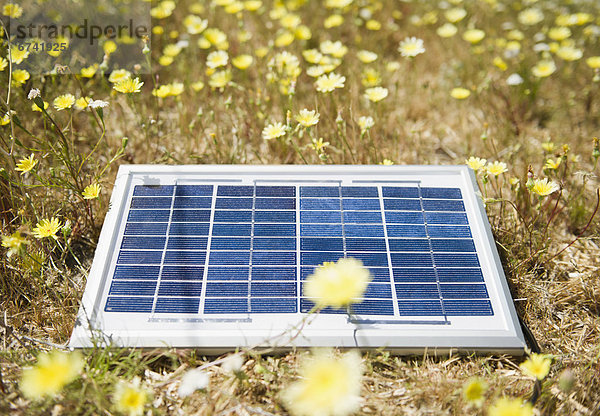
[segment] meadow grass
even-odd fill
[[[34,365],[39,352],[61,349],[70,336],[118,166],[123,163],[206,164],[464,164],[467,159],[474,168],[518,312],[546,354],[554,356],[549,374],[538,385],[518,367],[523,358],[496,355],[395,357],[382,350],[364,354],[360,414],[493,414],[488,408],[501,396],[529,399],[534,394],[537,414],[600,414],[600,286],[598,234],[598,145],[600,70],[600,8],[595,1],[529,0],[372,1],[368,0],[284,1],[152,1],[153,29],[151,47],[140,67],[152,74],[105,73],[100,61],[80,74],[63,67],[58,75],[26,75],[4,37],[0,57],[0,213],[3,241],[0,264],[0,376],[0,414],[113,414],[116,383],[140,377],[153,396],[144,409],[152,414],[285,414],[280,392],[297,379],[299,362],[310,353],[301,351],[274,356],[248,351],[240,371],[229,371],[191,349],[136,350],[102,346],[84,352],[82,373],[54,396],[38,399],[27,398],[19,386],[25,368]],[[207,388],[182,399],[176,392],[185,371],[205,365],[211,380]],[[480,403],[470,403],[463,395],[463,386],[476,375],[489,386]],[[306,127],[297,119],[302,109],[317,111],[318,123]],[[424,51],[401,42],[413,36],[422,40]],[[318,77],[329,72],[346,78],[333,80]],[[19,14],[5,5],[2,14]]]

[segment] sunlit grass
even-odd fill
[[[304,1],[170,1],[152,2],[152,42],[138,44],[148,62],[139,62],[139,72],[122,68],[109,73],[105,62],[88,62],[79,74],[35,75],[22,68],[32,56],[2,40],[0,58],[0,211],[2,243],[0,269],[1,322],[0,413],[31,414],[77,414],[138,413],[154,407],[157,414],[263,413],[304,412],[290,401],[289,386],[303,386],[298,375],[306,375],[306,351],[271,357],[247,350],[226,365],[190,351],[118,349],[102,344],[84,354],[84,369],[39,399],[18,386],[48,359],[37,360],[39,352],[60,349],[70,335],[119,163],[209,164],[467,164],[474,169],[518,310],[549,357],[534,355],[527,361],[509,357],[394,357],[383,351],[364,354],[359,401],[353,389],[340,414],[356,409],[365,414],[499,414],[509,408],[530,415],[529,398],[541,414],[592,414],[600,401],[600,380],[597,373],[600,314],[597,180],[600,70],[598,5],[593,2],[472,0],[383,2],[350,0]],[[101,44],[107,63],[122,45],[106,39]],[[19,4],[6,4],[0,12],[17,20],[23,11]],[[200,377],[194,384],[188,374]]]

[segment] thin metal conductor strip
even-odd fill
[[[419,199],[421,210],[423,217],[425,231],[430,251],[430,255],[435,276],[436,280],[438,295],[441,305],[442,313],[444,317],[444,322],[449,325],[449,323],[445,309],[443,296],[442,295],[438,272],[437,269],[433,252],[433,248],[430,235],[429,234],[427,221],[423,203],[421,184],[419,182],[418,187]]]
[[[154,294],[152,308],[150,318],[154,317],[158,296],[164,266],[164,262],[168,246],[169,236],[172,220],[173,215],[174,203],[176,195],[177,187],[177,182],[176,180],[173,186],[173,190],[169,213],[169,217],[166,232],[165,238],[165,242],[161,257],[160,267]]]
[[[247,305],[247,313],[251,313],[251,292],[252,282],[253,260],[254,232],[255,224],[256,198],[257,180],[253,180],[253,187],[251,223],[250,247],[249,250],[249,269],[248,282]]]
[[[297,299],[297,314],[301,314],[301,295],[302,297],[301,289],[302,291],[301,282],[301,261],[300,254],[301,254],[300,245],[300,186],[295,184],[296,194],[296,258],[296,277]]]
[[[393,267],[391,258],[391,254],[389,238],[387,231],[387,226],[383,195],[383,186],[376,186],[379,194],[380,207],[382,218],[382,223],[384,231],[384,236],[386,244],[387,258],[388,262],[389,276],[391,286],[391,290],[393,302],[393,306],[394,316],[400,316],[399,312],[399,308],[398,301],[395,284],[393,273]]]
[[[209,262],[211,250],[210,251],[212,240],[212,233],[214,226],[214,219],[216,206],[217,192],[218,185],[212,185],[213,189],[212,194],[208,236],[207,239],[206,252],[204,268],[202,281],[201,294],[199,309],[198,313],[204,314],[204,310],[206,298],[206,294],[208,281],[208,274]]]

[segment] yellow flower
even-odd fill
[[[365,268],[360,260],[349,258],[340,258],[337,263],[330,263],[317,268],[313,274],[307,278],[304,287],[304,295],[312,300],[320,307],[325,307],[330,306],[337,309],[347,306],[360,300],[371,278],[369,270]]]
[[[571,35],[571,30],[567,27],[562,26],[564,27],[555,27],[551,28],[548,32],[548,37],[553,40],[558,41],[562,41],[570,37]]]
[[[548,355],[532,353],[527,360],[520,365],[521,370],[527,375],[536,378],[540,380],[544,379],[548,374],[551,366],[552,357]]]
[[[71,108],[75,103],[75,97],[71,94],[65,94],[55,98],[53,102],[53,106],[58,110],[65,110],[63,109]]]
[[[481,404],[484,399],[484,394],[487,389],[486,383],[482,380],[478,378],[470,378],[463,388],[463,396],[466,401],[476,404]]]
[[[11,62],[15,64],[19,64],[23,62],[23,60],[27,59],[30,53],[28,49],[27,48],[19,49],[19,46],[15,45],[12,45],[10,49],[10,56]]]
[[[556,147],[554,143],[549,141],[548,142],[544,142],[541,146],[543,150],[549,153],[553,152],[554,151]]]
[[[551,159],[547,159],[547,160],[544,166],[544,170],[545,169],[557,170],[560,165],[562,160],[561,158],[557,158],[556,160]]]
[[[468,12],[464,9],[460,8],[454,8],[447,10],[444,14],[444,15],[448,21],[452,23],[456,23],[462,20],[466,17],[467,13]]]
[[[549,60],[540,60],[532,69],[532,74],[539,78],[547,77],[556,71],[556,66],[553,61]]]
[[[144,84],[144,82],[140,82],[139,78],[131,79],[133,78],[128,78],[117,83],[112,87],[117,91],[123,93],[130,94],[135,93],[139,93],[141,88]]]
[[[174,62],[174,58],[171,56],[165,55],[163,55],[159,57],[158,61],[159,65],[164,66],[168,66],[172,64]]]
[[[155,7],[153,7],[150,11],[151,16],[157,19],[163,19],[170,16],[175,8],[175,2],[168,0],[160,3]]]
[[[329,40],[326,40],[321,43],[319,47],[323,54],[328,54],[332,56],[337,58],[341,58],[347,53],[348,49],[347,47],[343,45],[341,41],[337,41],[333,42]]]
[[[8,66],[8,62],[4,57],[0,57],[0,72],[4,70]]]
[[[100,185],[96,183],[97,184],[92,184],[87,186],[82,193],[83,198],[86,199],[93,199],[98,198],[100,193],[101,187]]]
[[[583,55],[583,51],[572,46],[562,46],[556,51],[556,55],[562,59],[566,61],[573,61],[581,59]]]
[[[57,239],[56,233],[60,230],[61,226],[60,221],[56,218],[52,217],[50,220],[44,219],[35,225],[37,226],[33,230],[34,236],[39,239],[50,237]]]
[[[204,31],[207,27],[208,21],[200,18],[199,16],[193,15],[188,15],[183,21],[187,31],[192,35],[199,34]]]
[[[228,62],[228,56],[227,52],[223,51],[212,51],[207,57],[206,65],[210,68],[214,69],[222,66],[226,66]]]
[[[197,92],[202,90],[204,87],[204,82],[200,81],[198,81],[191,84],[192,89]]]
[[[15,170],[20,171],[22,175],[23,174],[32,170],[38,162],[34,157],[34,156],[33,152],[28,158],[21,159],[17,164]]]
[[[180,95],[183,91],[184,87],[182,83],[174,82],[174,83],[163,85],[158,88],[153,89],[152,94],[160,98],[164,98],[170,96],[176,96]]]
[[[250,55],[244,54],[234,57],[232,60],[232,65],[239,69],[244,70],[248,68],[253,62],[253,57]]]
[[[383,161],[378,164],[383,165],[394,165],[394,162],[391,160],[387,159],[383,159]]]
[[[529,416],[533,415],[533,408],[530,402],[524,403],[523,404],[523,400],[519,398],[512,399],[508,398],[499,398],[488,410],[488,416]]]
[[[334,14],[327,17],[324,21],[323,26],[328,29],[331,28],[339,26],[344,22],[344,17],[338,14]]]
[[[7,16],[11,18],[16,19],[22,16],[23,11],[22,7],[17,4],[13,3],[8,3],[3,6],[3,15]]]
[[[314,110],[302,109],[296,117],[296,119],[302,126],[306,127],[310,127],[315,125],[318,123],[320,114]]]
[[[436,30],[436,32],[440,37],[445,38],[449,38],[453,36],[457,33],[458,30],[456,26],[451,23],[447,22],[441,26]]]
[[[466,99],[470,96],[471,92],[467,89],[460,87],[456,87],[451,90],[450,95],[454,98],[458,100]]]
[[[508,171],[506,163],[497,161],[496,161],[492,163],[491,162],[486,166],[486,170],[488,174],[493,174],[491,175],[497,176]]]
[[[312,35],[310,28],[304,25],[299,25],[294,31],[294,36],[298,39],[303,40],[307,40],[311,39]]]
[[[234,1],[224,7],[225,12],[229,14],[235,14],[240,12],[244,9],[244,5],[242,2],[238,1]]]
[[[4,116],[0,117],[0,126],[2,126],[6,125],[10,123],[11,118],[8,112]]]
[[[282,392],[281,398],[292,415],[297,416],[342,416],[351,414],[358,410],[361,401],[360,394],[363,369],[359,352],[353,351],[343,354],[340,358],[336,358],[331,350],[316,350],[309,359],[305,359],[300,368],[300,379],[292,384]]]
[[[545,178],[546,179],[536,179],[533,181],[533,185],[531,189],[532,191],[542,197],[547,196],[559,190],[560,188],[558,184]],[[540,364],[536,360],[535,365]]]
[[[485,36],[485,32],[483,30],[477,29],[469,29],[464,32],[462,36],[464,40],[472,44],[476,44],[480,42]]]
[[[365,25],[366,29],[373,31],[377,31],[381,29],[381,24],[379,21],[372,19],[371,19],[367,21]]]
[[[479,171],[480,169],[484,168],[487,162],[487,160],[486,159],[473,156],[470,157],[470,158],[465,161],[465,162],[469,167],[475,171]]]
[[[595,69],[600,69],[600,56],[593,56],[586,59],[586,63],[590,68]]]
[[[116,51],[117,49],[117,45],[114,41],[110,40],[107,40],[103,45],[103,51],[104,51],[106,55],[110,55]]]
[[[21,390],[25,396],[31,399],[38,399],[48,395],[53,396],[60,392],[64,386],[68,384],[77,378],[83,368],[84,363],[80,353],[67,353],[56,350],[50,353],[43,353],[39,355],[37,364],[33,367],[24,370],[20,384]]]
[[[30,77],[30,76],[29,72],[23,69],[17,69],[13,71],[12,76],[12,81],[14,85],[19,86],[24,84]]]
[[[325,7],[334,9],[332,8],[342,9],[352,4],[353,0],[326,0],[325,5]]]
[[[381,82],[381,77],[379,73],[376,69],[372,68],[365,68],[365,69],[362,74],[361,81],[362,85],[366,87],[373,87],[378,86]]]
[[[309,147],[313,149],[318,153],[323,153],[324,151],[330,144],[329,142],[325,142],[323,138],[321,136],[318,140],[313,138],[312,143],[308,145]]]
[[[302,55],[306,61],[312,64],[318,64],[322,60],[323,56],[318,50],[314,49],[303,50]]]
[[[82,110],[86,108],[92,100],[92,98],[88,97],[80,97],[80,98],[76,100],[75,105],[76,108]]]
[[[507,68],[508,67],[506,63],[503,59],[499,57],[495,57],[493,60],[493,64],[499,69],[503,71],[505,71]]]
[[[244,7],[249,11],[255,11],[259,9],[262,5],[262,1],[258,0],[248,0],[244,2]]]
[[[357,52],[357,56],[360,61],[364,63],[369,63],[374,62],[377,58],[378,57],[376,53],[366,50],[361,50]]]
[[[324,93],[332,92],[337,88],[343,88],[346,78],[338,74],[332,72],[327,75],[323,75],[318,78],[316,82],[316,87],[317,91]]]
[[[416,56],[425,52],[423,40],[415,37],[408,37],[401,41],[398,50],[402,56],[411,58]]]
[[[378,102],[384,99],[388,96],[388,91],[386,88],[380,87],[373,87],[375,88],[370,88],[365,91],[365,97],[369,100],[373,102]]]
[[[175,57],[181,52],[182,48],[182,47],[176,44],[167,44],[163,49],[163,54],[167,56],[174,57]]]
[[[114,83],[112,84],[131,78],[131,72],[125,69],[117,69],[113,71],[112,71],[109,77],[109,82]]]
[[[223,88],[227,86],[231,80],[231,72],[228,70],[221,70],[223,71],[218,71],[211,75],[209,81],[209,85],[213,88]]]
[[[145,388],[141,386],[141,382],[139,377],[135,377],[131,383],[119,382],[116,387],[113,400],[115,407],[118,411],[131,416],[141,415],[143,413],[144,407],[148,399],[149,393]]]
[[[276,122],[268,125],[263,129],[262,134],[263,139],[269,140],[283,136],[286,134],[287,128],[285,125],[280,122]]]
[[[93,65],[86,67],[82,68],[80,72],[81,76],[85,78],[92,78],[95,74],[96,73],[98,68],[98,64],[93,64]]]
[[[544,17],[543,13],[537,8],[530,8],[524,10],[520,12],[518,16],[518,20],[521,24],[526,25],[534,25],[542,21]]]
[[[2,246],[8,248],[7,255],[8,259],[13,255],[17,254],[25,247],[23,246],[29,243],[27,241],[18,231],[9,236],[2,236]]]

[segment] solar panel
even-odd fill
[[[294,346],[386,347],[399,352],[415,352],[428,349],[490,350],[515,353],[522,352],[525,345],[473,174],[466,166],[135,166],[121,166],[70,345],[77,347],[91,346],[91,331],[101,330],[119,345],[147,347],[167,345],[203,348],[207,350],[228,350],[239,346],[272,343],[289,346],[283,338],[272,338],[298,324],[314,306],[314,300],[304,296],[303,286],[307,278],[323,263],[349,257],[360,259],[373,278],[363,296],[348,310],[325,308],[291,341]]]

